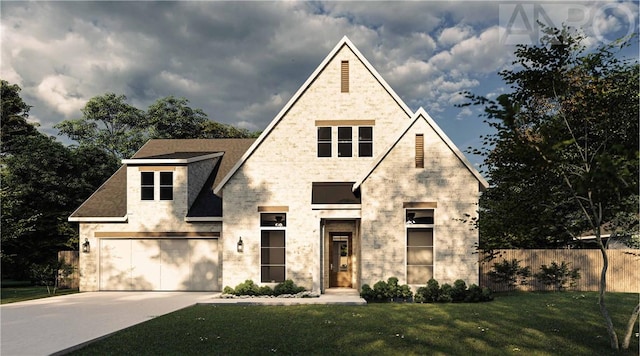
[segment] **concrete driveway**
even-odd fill
[[[50,355],[142,322],[198,303],[209,301],[215,293],[209,292],[89,292],[0,305],[0,323],[1,327],[0,352],[1,356],[30,355]]]

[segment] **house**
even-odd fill
[[[290,278],[297,284],[318,292],[335,287],[356,288],[395,276],[412,286],[424,285],[432,276],[442,283],[462,279],[469,284],[478,282],[478,262],[474,250],[479,234],[459,221],[467,214],[475,216],[480,193],[488,184],[422,108],[413,113],[346,36],[339,42],[257,139],[187,140],[151,140],[130,159],[69,218],[80,223],[80,243],[89,249],[80,256],[81,290],[218,290],[250,279],[257,283],[272,285]]]

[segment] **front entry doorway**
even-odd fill
[[[330,234],[329,252],[330,258],[330,283],[329,287],[341,287],[352,288],[352,272],[353,268],[352,263],[352,233],[340,233],[334,232]]]

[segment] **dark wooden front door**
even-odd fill
[[[352,287],[352,237],[351,233],[331,233],[330,238],[329,250],[330,256],[330,287]]]

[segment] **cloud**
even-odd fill
[[[473,30],[470,26],[466,25],[462,25],[460,26],[456,26],[443,29],[438,38],[438,43],[443,46],[446,47],[456,44],[469,37],[473,34]]]
[[[61,113],[68,117],[69,117],[77,113],[85,105],[87,100],[83,99],[77,91],[78,84],[77,80],[71,77],[63,75],[46,76],[37,87],[37,93],[40,98]]]

